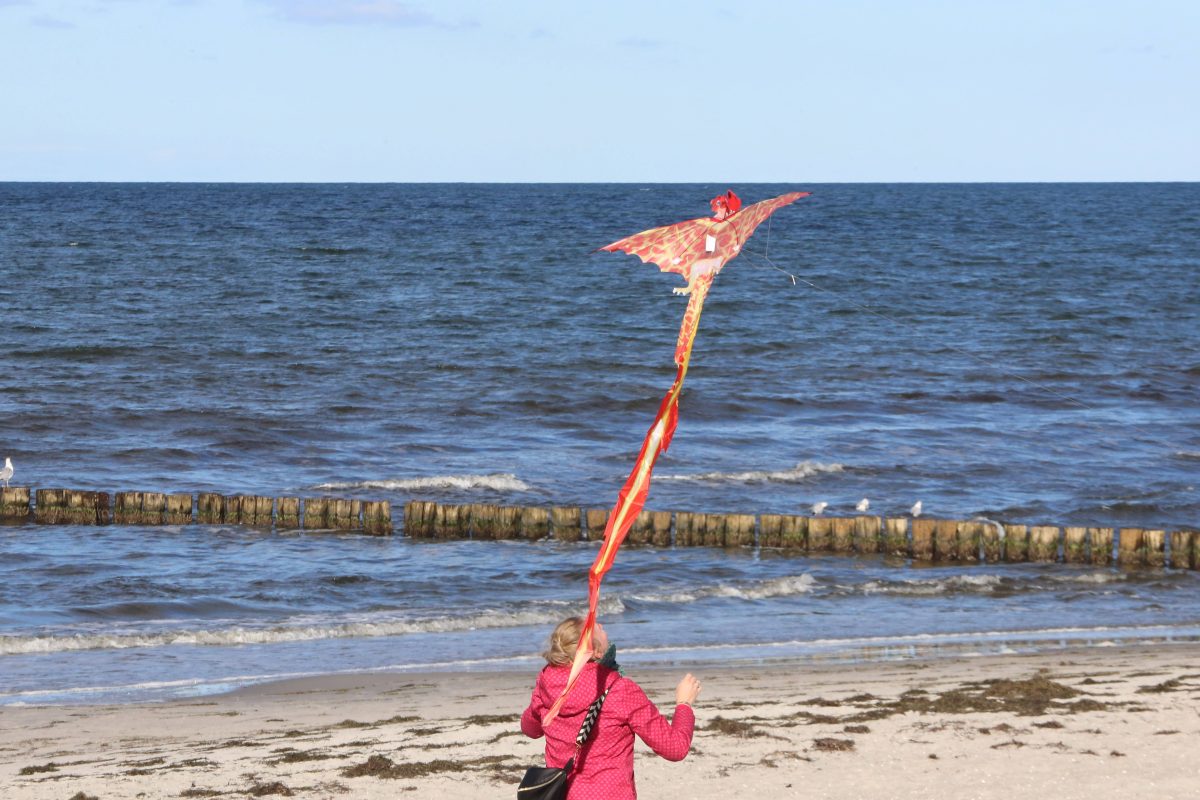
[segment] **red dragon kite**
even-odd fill
[[[618,550],[645,501],[657,456],[667,450],[677,425],[679,399],[704,301],[716,276],[725,264],[737,256],[756,228],[776,210],[809,195],[798,191],[743,207],[741,201],[731,190],[711,200],[714,216],[689,220],[640,232],[599,249],[608,252],[620,251],[637,256],[645,263],[654,263],[661,271],[679,273],[686,281],[686,287],[673,289],[674,293],[690,296],[681,325],[674,355],[677,373],[674,383],[663,399],[654,422],[647,434],[633,470],[619,493],[617,502],[608,519],[602,546],[589,572],[589,609],[580,637],[568,682],[561,695],[544,716],[544,726],[553,720],[591,653],[600,583],[614,561]]]

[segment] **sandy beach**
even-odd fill
[[[1194,756],[1200,734],[1200,646],[1177,645],[932,661],[704,670],[704,694],[697,706],[698,728],[688,760],[675,765],[655,758],[642,746],[636,767],[640,797],[703,798],[755,795],[834,798],[1182,798],[1195,796],[1200,780]],[[81,707],[11,707],[0,710],[0,792],[3,797],[36,800],[263,796],[388,798],[393,797],[510,798],[525,767],[541,759],[541,743],[524,738],[516,727],[534,677],[528,673],[327,676],[261,685],[217,697],[159,704]],[[632,675],[661,706],[671,704],[676,671],[645,671]]]

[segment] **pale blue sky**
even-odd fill
[[[1200,163],[1200,1],[946,2],[614,0],[608,2],[441,0],[0,0],[0,180],[367,181],[930,181],[1199,180]]]

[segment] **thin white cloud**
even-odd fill
[[[446,28],[469,27],[465,24],[452,24],[439,19],[422,9],[398,0],[264,0],[269,4],[277,8],[283,18],[290,21],[318,25],[382,25],[398,27],[431,27]]]

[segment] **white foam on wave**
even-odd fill
[[[936,595],[955,590],[971,592],[990,593],[1001,584],[1002,578],[997,575],[960,575],[947,578],[930,578],[895,581],[869,581],[862,584],[861,591],[865,594],[886,594],[920,596]]]
[[[772,471],[718,472],[678,475],[660,475],[657,480],[721,483],[796,483],[819,474],[844,472],[845,466],[837,463],[824,463],[813,461],[805,461],[788,470]]]
[[[1200,451],[1188,451],[1185,450],[1181,451],[1176,451],[1175,456],[1182,459],[1189,460],[1200,460]]]
[[[536,608],[512,611],[486,610],[464,616],[445,616],[423,619],[405,619],[379,614],[347,619],[316,617],[295,617],[283,624],[260,627],[238,624],[215,627],[191,628],[185,627],[154,631],[91,631],[34,636],[9,635],[0,637],[0,656],[50,653],[70,651],[189,646],[224,646],[257,645],[332,639],[367,638],[429,633],[448,633],[486,629],[547,625],[561,621],[568,614],[582,612],[575,603],[544,601]],[[626,608],[619,598],[603,598],[597,610],[602,615],[622,614]]]
[[[492,473],[432,476],[417,478],[361,481],[357,482],[333,482],[316,485],[314,489],[341,491],[348,490],[369,489],[395,491],[449,490],[468,491],[482,489],[500,492],[527,492],[532,488],[513,473]]]
[[[813,590],[815,582],[810,574],[805,574],[775,578],[740,586],[736,585],[721,584],[685,591],[665,593],[630,595],[630,599],[644,602],[667,603],[688,603],[707,598],[732,598],[750,600],[805,594]]]

